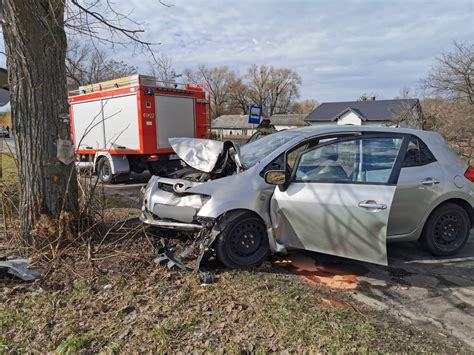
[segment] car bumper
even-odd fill
[[[142,222],[146,224],[159,227],[179,230],[186,231],[198,231],[202,229],[202,225],[195,223],[188,223],[176,221],[164,220],[159,218],[155,216],[151,213],[142,210],[141,216],[139,217]]]
[[[201,224],[197,221],[197,215],[199,211],[209,198],[208,196],[193,194],[188,194],[184,191],[179,192],[174,190],[182,188],[187,184],[195,185],[184,180],[160,178],[153,175],[144,191],[143,198],[141,221],[146,224],[185,231],[197,231],[203,228]]]

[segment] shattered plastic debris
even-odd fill
[[[25,281],[32,281],[38,279],[46,271],[40,268],[32,269],[29,268],[31,261],[30,259],[26,259],[18,256],[10,256],[8,257],[4,256],[0,256],[0,270],[6,270],[10,274],[15,276]]]
[[[201,282],[200,286],[206,286],[215,282],[215,278],[214,274],[207,272],[203,272],[201,275]]]

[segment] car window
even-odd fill
[[[247,168],[251,167],[270,154],[281,146],[285,144],[291,140],[298,137],[298,133],[289,131],[284,131],[272,134],[271,134],[247,144],[241,147],[239,156],[243,165]]]
[[[347,140],[339,140],[307,151],[302,153],[295,173],[295,180],[300,181],[327,182],[348,182],[371,183],[388,183],[389,179],[401,145],[402,138],[387,137],[364,137]]]
[[[408,144],[405,156],[402,167],[409,167],[422,166],[434,162],[436,160],[431,152],[424,142],[420,139],[416,137],[411,137]]]
[[[286,155],[286,167],[285,164],[285,153],[283,153],[276,158],[264,168],[260,174],[260,176],[264,177],[265,173],[270,170],[284,170],[288,168],[290,175],[292,171],[300,153],[317,145],[326,143],[337,140],[341,136],[330,136],[332,137],[318,138],[313,138],[295,147],[288,151]]]

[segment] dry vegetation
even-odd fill
[[[5,275],[0,280],[0,352],[42,352],[75,353],[83,350],[108,353],[157,350],[165,352],[216,351],[225,352],[256,351],[260,352],[290,350],[295,352],[312,351],[408,351],[452,352],[462,349],[459,344],[438,341],[437,336],[405,325],[384,315],[365,308],[350,299],[350,294],[333,291],[322,286],[310,287],[302,278],[268,262],[258,269],[242,271],[229,271],[216,264],[206,267],[216,274],[216,283],[201,287],[199,275],[171,270],[154,264],[156,239],[137,226],[117,232],[110,230],[117,222],[138,214],[139,210],[126,207],[128,201],[104,197],[100,215],[102,233],[92,233],[78,242],[70,240],[54,258],[46,260],[43,252],[39,255],[30,249],[36,264],[47,268],[47,273],[42,279],[32,283],[26,283]],[[4,232],[0,241],[3,254],[16,252]],[[8,188],[17,186],[12,159],[7,159],[6,170],[11,171]],[[9,226],[12,235],[15,216]]]

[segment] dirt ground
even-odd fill
[[[287,257],[277,257],[287,263],[278,265],[303,276],[308,282],[322,285],[328,288],[344,292],[353,299],[380,311],[387,312],[409,324],[431,330],[442,339],[450,337],[463,342],[469,349],[474,350],[474,229],[469,241],[461,253],[453,257],[441,258],[434,257],[425,251],[416,243],[394,243],[388,245],[389,266],[385,267],[306,251],[294,251]],[[140,202],[136,197],[140,188],[148,179],[150,175],[143,174],[135,176],[128,182],[107,187],[107,192],[117,197],[127,198],[139,208]]]
[[[202,287],[199,275],[169,269],[153,264],[158,238],[142,232],[139,226],[134,232],[112,233],[102,239],[81,243],[67,250],[48,270],[47,275],[37,282],[25,283],[8,276],[0,277],[0,351],[76,353],[82,351],[99,352],[162,351],[167,352],[240,351],[345,352],[425,352],[450,353],[474,351],[473,332],[474,238],[457,258],[435,259],[412,244],[389,245],[389,268],[308,252],[293,252],[286,256],[274,256],[259,269],[231,271],[214,262],[205,267],[216,276],[216,282]],[[139,214],[139,191],[150,176],[140,175],[125,183],[103,187],[107,197],[106,219],[115,222]]]

